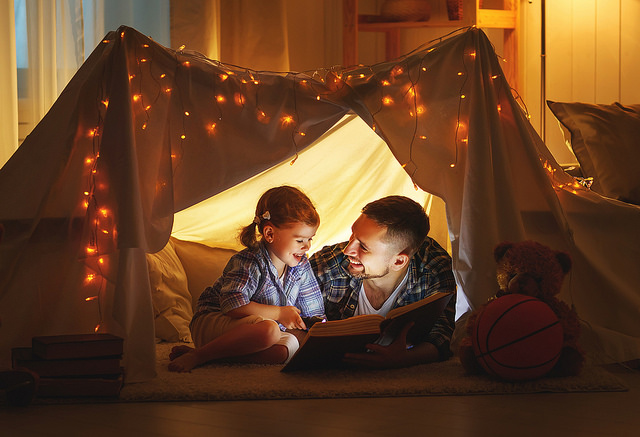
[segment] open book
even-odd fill
[[[411,304],[393,309],[384,317],[376,314],[355,316],[347,319],[329,321],[322,323],[315,323],[309,330],[308,334],[301,343],[298,350],[286,365],[282,368],[283,372],[306,369],[329,368],[343,367],[342,357],[348,352],[358,353],[367,351],[366,345],[374,342],[383,345],[388,345],[397,337],[407,323],[414,322],[414,326],[409,331],[407,337],[407,343],[412,344],[420,342],[420,337],[430,330],[441,315],[452,296],[452,293],[437,292],[421,300]]]

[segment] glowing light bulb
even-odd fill
[[[216,101],[219,103],[223,103],[227,100],[226,99],[223,95],[217,95],[216,97]]]
[[[281,123],[283,127],[285,127],[293,123],[294,121],[293,117],[289,115],[284,115],[281,119]]]
[[[180,138],[183,140],[186,139],[186,135],[184,134],[182,134]]]
[[[133,97],[132,96],[134,102],[137,102],[141,100],[142,96],[139,94],[134,94]]]
[[[88,302],[93,301],[98,299],[98,296],[91,296],[84,299],[86,300],[84,301]],[[97,331],[97,328],[96,329]]]
[[[257,119],[262,123],[267,124],[270,120],[270,119],[265,112],[259,109],[256,112]]]
[[[388,106],[394,103],[393,99],[391,97],[387,96],[385,96],[384,98],[383,96],[382,103],[387,106]]]

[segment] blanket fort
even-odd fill
[[[166,49],[132,28],[122,27],[106,36],[67,85],[54,105],[0,172],[0,221],[6,229],[0,249],[0,351],[6,364],[10,348],[29,344],[32,336],[105,331],[125,338],[123,362],[129,383],[155,376],[154,322],[145,253],[161,250],[171,235],[174,214],[287,160],[302,185],[318,205],[324,200],[303,184],[306,170],[295,167],[296,156],[328,136],[345,114],[356,114],[386,143],[399,164],[419,188],[445,199],[456,281],[474,308],[495,292],[495,267],[490,253],[499,241],[532,239],[571,254],[575,267],[561,297],[574,306],[585,324],[585,334],[600,359],[617,361],[640,358],[639,291],[640,271],[635,264],[640,250],[640,209],[596,195],[563,172],[528,121],[506,81],[490,42],[482,31],[472,27],[392,61],[379,64],[329,68],[307,73],[276,73],[226,65],[191,52]],[[349,164],[332,155],[325,164],[343,169],[344,179],[325,181],[326,188],[357,187],[364,174],[350,175]]]

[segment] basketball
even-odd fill
[[[548,305],[536,298],[518,294],[509,294],[496,299],[487,304],[480,312],[471,337],[473,349],[477,359],[486,372],[500,379],[511,381],[524,381],[542,377],[551,370],[559,358],[563,344],[563,330],[558,318]]]

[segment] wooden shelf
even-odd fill
[[[504,29],[504,57],[509,61],[504,68],[509,83],[516,88],[518,81],[517,64],[518,54],[519,0],[463,0],[463,18],[459,20],[432,19],[424,21],[385,21],[381,15],[367,15],[358,13],[358,0],[343,0],[343,65],[348,66],[358,64],[358,32],[385,32],[385,61],[397,58],[401,55],[400,42],[400,35],[402,31],[407,29],[437,27],[461,28],[474,25],[481,28]],[[480,5],[485,4],[492,8],[485,8]]]

